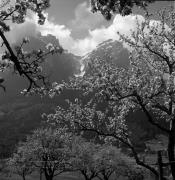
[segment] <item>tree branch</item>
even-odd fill
[[[147,49],[152,53],[156,55],[162,59],[167,63],[169,70],[170,73],[172,73],[172,66],[169,60],[169,57],[165,55],[160,54],[159,52],[155,51],[149,47],[149,45],[145,43],[146,44],[144,44]]]
[[[169,129],[165,128],[158,123],[154,121],[151,115],[147,109],[146,108],[142,101],[141,97],[137,94],[136,95],[136,96],[138,103],[147,117],[149,122],[153,125],[160,129],[161,130],[167,133],[170,133]]]
[[[9,52],[11,56],[10,59],[14,64],[20,75],[24,74],[23,73],[22,69],[18,60],[11,47],[4,34],[0,29],[0,35],[3,41],[6,46],[6,47]]]
[[[96,129],[94,129],[88,128],[84,126],[78,122],[74,122],[77,124],[81,127],[83,127],[79,130],[85,131],[89,131],[97,133],[100,136],[109,137],[113,137],[129,147],[131,150],[133,154],[135,160],[137,164],[148,169],[157,176],[158,176],[158,173],[155,168],[152,167],[140,160],[137,153],[135,149],[129,140],[128,142],[122,138],[118,136],[113,133],[107,133],[101,132]]]

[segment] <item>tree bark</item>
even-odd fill
[[[10,59],[14,64],[20,75],[22,75],[22,69],[20,64],[18,60],[11,47],[3,32],[0,30],[0,37],[1,37],[3,41],[11,56]]]
[[[53,175],[48,174],[46,170],[45,173],[45,179],[48,180],[53,180]]]
[[[109,177],[107,175],[103,175],[104,179],[105,180],[109,180]]]
[[[168,154],[169,162],[171,163],[170,166],[171,170],[171,175],[172,173],[173,180],[175,180],[175,163],[172,163],[170,162],[174,162],[175,160],[174,148],[175,146],[175,122],[173,119],[172,124],[170,130],[170,131],[168,139]]]
[[[40,180],[42,180],[42,173],[43,173],[41,169],[40,171]]]
[[[26,180],[24,173],[23,172],[22,179],[25,180]]]
[[[83,171],[80,171],[84,177],[85,179],[86,180],[91,180],[91,178],[89,178],[85,171],[81,170]]]

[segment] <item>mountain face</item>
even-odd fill
[[[118,42],[119,41],[107,40],[97,46],[97,48],[90,53],[89,53],[83,57],[82,57],[84,64],[85,62],[85,66],[87,65],[88,67],[88,62],[93,63],[93,59],[101,59],[107,61],[112,61],[116,66],[126,68],[129,64],[129,53],[127,49],[123,47],[122,43]]]

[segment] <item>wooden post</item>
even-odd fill
[[[161,151],[158,151],[157,156],[158,167],[159,175],[159,180],[164,180],[163,173],[163,167],[162,158]]]

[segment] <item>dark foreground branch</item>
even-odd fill
[[[87,127],[83,125],[78,122],[75,122],[75,124],[78,124],[81,128],[80,130],[82,131],[86,131],[95,132],[97,135],[107,137],[112,137],[114,138],[120,142],[126,145],[132,152],[134,158],[137,164],[143,167],[144,167],[149,170],[157,177],[158,177],[158,173],[156,169],[153,167],[147,164],[141,160],[140,159],[137,152],[136,151],[134,147],[130,141],[128,140],[123,139],[125,138],[120,137],[113,133],[105,133],[100,131],[96,129],[91,128],[87,128]]]

